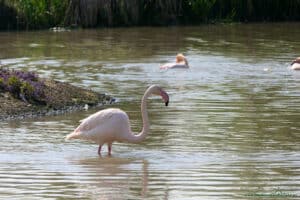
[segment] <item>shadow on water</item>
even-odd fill
[[[86,188],[86,192],[90,194],[92,198],[111,199],[137,198],[136,197],[142,198],[147,197],[148,183],[148,167],[149,163],[145,160],[139,160],[127,158],[123,158],[102,156],[103,157],[87,158],[83,159],[75,158],[70,158],[68,159],[71,165],[76,167],[71,172],[72,173],[76,174],[77,179],[81,179],[78,188]]]

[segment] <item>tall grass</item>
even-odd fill
[[[291,21],[300,20],[300,0],[240,0],[215,0],[214,4],[209,12],[209,16],[211,20],[220,19],[230,19],[233,21],[243,21],[241,22],[250,21],[282,21],[289,20]],[[194,1],[200,1],[196,0]]]
[[[300,0],[235,0],[188,0],[184,2],[185,23],[197,23],[201,22],[222,21],[239,21],[243,22],[264,21],[287,21],[285,20],[293,21],[300,20]]]
[[[0,30],[4,29],[8,29],[8,30],[16,27],[17,25],[17,20],[16,18],[17,14],[16,10],[12,7],[6,4],[5,0],[0,0]]]
[[[108,26],[126,26],[149,25],[192,24],[208,23],[216,21],[240,21],[244,22],[253,21],[293,21],[300,20],[300,0],[0,0],[0,11],[4,10],[11,15],[16,13],[17,26],[21,28],[46,28],[59,25],[71,26],[72,25],[85,27]],[[8,21],[12,18],[6,18]],[[15,11],[11,11],[12,7]]]
[[[31,29],[32,28],[45,28],[51,26],[57,25],[62,23],[62,20],[65,14],[65,10],[69,0],[3,0],[6,5],[11,8],[15,9],[17,14],[16,18],[17,18],[18,27],[23,28]]]

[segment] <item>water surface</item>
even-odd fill
[[[300,134],[300,72],[290,70],[288,66],[292,59],[300,55],[300,24],[294,23],[277,24],[216,25],[192,27],[144,28],[124,28],[68,31],[64,32],[37,31],[33,32],[0,32],[0,61],[3,66],[16,69],[33,70],[43,77],[49,77],[112,95],[117,98],[117,103],[105,107],[119,107],[127,112],[131,120],[132,129],[138,133],[141,129],[140,100],[146,88],[152,84],[161,85],[170,95],[170,106],[165,108],[160,99],[152,98],[148,104],[151,127],[151,132],[141,144],[114,143],[112,157],[108,157],[106,146],[102,157],[97,156],[97,145],[83,141],[64,142],[64,137],[78,125],[79,120],[97,111],[93,109],[57,116],[37,118],[19,121],[1,122],[0,147],[0,199],[181,199],[260,199],[276,197],[284,199],[300,199]],[[180,52],[186,55],[190,63],[191,69],[160,70],[159,66],[166,62],[172,62],[175,55]]]

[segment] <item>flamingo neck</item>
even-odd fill
[[[141,106],[141,111],[143,126],[142,130],[139,134],[135,135],[134,133],[130,134],[130,138],[128,138],[128,142],[136,143],[140,142],[145,139],[149,132],[150,127],[149,122],[147,107],[147,99],[150,95],[151,94],[151,90],[148,89],[145,93],[142,99]]]
[[[185,64],[188,68],[189,66],[188,62],[186,58],[184,58],[184,59]]]

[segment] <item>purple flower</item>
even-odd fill
[[[25,100],[25,99],[30,102],[34,101],[35,102],[44,103],[45,99],[45,96],[43,90],[45,86],[44,82],[40,80],[39,81],[38,75],[33,72],[29,72],[17,70],[11,70],[5,69],[0,67],[0,88],[3,88],[4,91],[8,91],[9,92],[14,96],[23,100]]]

